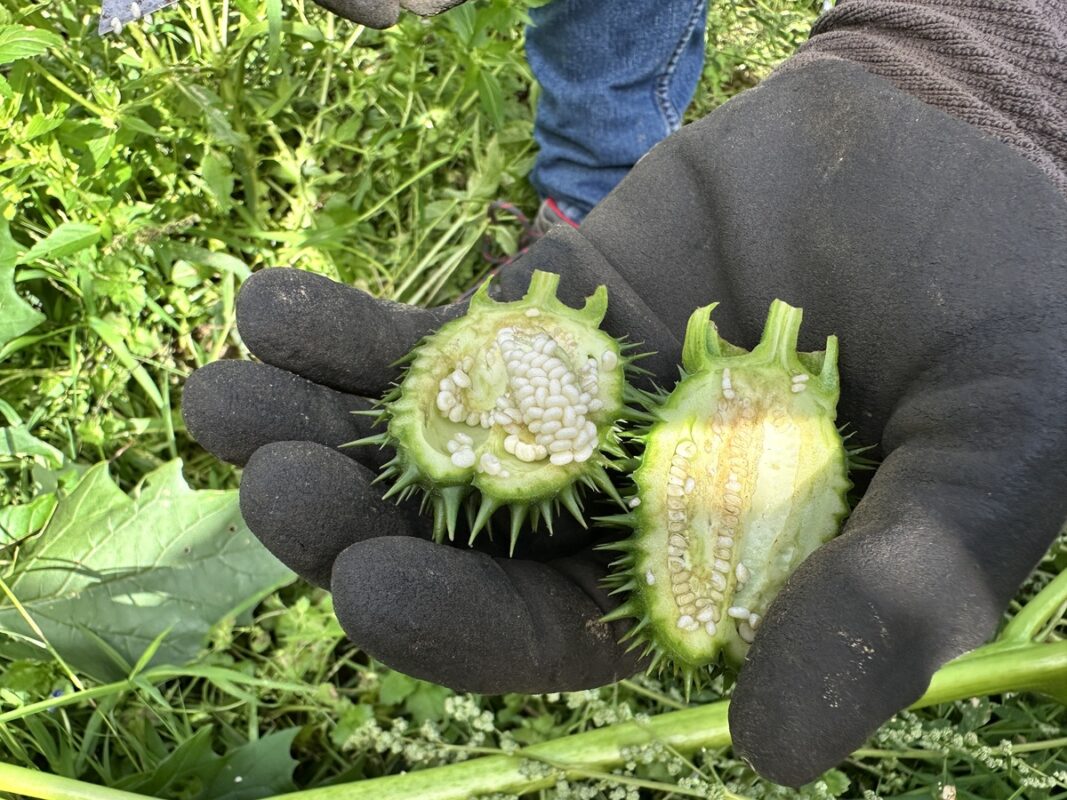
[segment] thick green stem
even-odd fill
[[[721,747],[729,744],[726,701],[656,716],[646,722],[625,722],[523,748],[520,755],[490,756],[421,771],[279,796],[291,800],[414,800],[463,800],[491,793],[522,794],[553,786],[559,779],[556,771],[546,775],[536,769],[536,762],[573,767],[577,778],[581,772],[609,770],[624,762],[623,749],[659,741],[682,752],[691,752],[702,747]]]
[[[1067,640],[1045,644],[1026,644],[1004,649],[998,642],[981,648],[966,657],[948,663],[934,675],[926,692],[912,707],[917,708],[979,696],[998,694],[1011,691],[1039,691],[1061,698],[1067,690]]]
[[[126,792],[7,764],[0,763],[0,788],[5,792],[19,796],[57,800],[146,800],[146,796]]]
[[[1064,613],[1064,609],[1067,604],[1067,569],[1061,573],[1027,603],[1005,627],[998,639],[998,644],[1013,643],[1022,643],[1031,641],[1050,623]]]
[[[682,752],[726,746],[731,742],[727,722],[727,700],[708,705],[660,715],[645,723],[626,722],[528,747],[516,755],[487,756],[462,763],[281,796],[290,800],[463,800],[492,792],[521,794],[553,786],[558,775],[542,776],[523,762],[547,762],[557,766],[569,765],[576,779],[584,771],[608,772],[625,762],[624,749],[658,741]],[[1031,644],[1009,649],[989,647],[989,653],[950,662],[935,675],[926,694],[913,706],[917,708],[979,695],[1025,690],[1062,691],[1067,683],[1067,641],[1050,644]]]
[[[797,358],[798,337],[803,315],[802,309],[796,308],[776,299],[771,305],[760,342],[753,352],[759,354],[769,362],[781,364],[785,368],[791,367]]]
[[[630,721],[530,746],[512,755],[492,755],[441,767],[277,796],[274,800],[464,800],[492,793],[524,794],[553,786],[562,772],[572,778],[609,773],[627,761],[626,749],[657,743],[682,754],[705,748],[721,748],[731,744],[727,720],[728,700],[663,714],[644,721]],[[913,705],[913,709],[979,696],[1015,691],[1039,691],[1067,701],[1067,641],[1044,643],[1018,643],[1013,637],[1044,628],[1063,604],[1067,583],[1062,574],[1032,600],[1005,632],[1012,634],[947,664],[934,675],[926,693]],[[86,783],[14,765],[0,764],[0,792],[46,800],[145,800],[144,796]],[[0,716],[3,723],[50,708],[135,689],[131,681],[122,681],[16,709]],[[153,683],[175,677],[236,678],[232,671],[190,668],[179,670],[159,669],[140,676]],[[242,675],[240,682],[256,685],[266,683]]]

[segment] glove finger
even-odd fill
[[[244,361],[230,360],[211,363],[197,370],[188,378],[183,392],[182,411],[187,429],[196,441],[219,459],[243,466],[256,450],[269,442],[303,440],[335,448],[371,434],[372,417],[352,413],[370,408],[367,400],[327,388],[270,365]],[[375,446],[343,449],[345,454],[375,468],[391,456]]]
[[[788,785],[804,784],[843,759],[892,714],[918,700],[939,666],[977,645],[993,632],[1007,603],[1042,556],[1067,515],[1067,467],[1062,458],[1067,442],[1062,410],[1067,399],[1066,354],[1057,334],[1049,330],[998,341],[964,336],[940,363],[929,365],[884,430],[888,455],[840,537],[814,553],[792,576],[767,610],[735,689],[729,717],[736,751],[764,776]]]
[[[377,29],[383,29],[388,28],[396,24],[400,11],[399,0],[314,0],[317,4],[335,14],[358,24]]]
[[[377,299],[355,288],[348,287],[320,275],[296,269],[278,268],[257,271],[242,284],[237,303],[238,328],[245,345],[262,361],[339,391],[378,398],[401,371],[392,365],[408,353],[423,336],[464,311],[465,306],[459,304],[435,309],[425,309]]]
[[[494,558],[484,553],[437,546],[414,538],[386,537],[359,542],[344,550],[335,563],[331,583],[335,611],[348,636],[361,648],[394,669],[459,690],[484,693],[565,691],[599,686],[633,674],[641,665],[617,643],[624,627],[599,621],[613,604],[599,585],[608,568],[596,553],[550,563]]]
[[[304,579],[318,586],[328,587],[333,563],[338,553],[354,543],[378,536],[428,535],[428,527],[409,504],[398,505],[381,497],[380,487],[371,485],[375,474],[366,467],[328,447],[308,441],[284,441],[266,444],[255,451],[243,471],[239,496],[241,513],[250,529],[275,556]]]
[[[333,561],[343,549],[358,541],[381,536],[414,536],[432,538],[432,516],[421,514],[416,500],[398,504],[392,499],[382,499],[383,485],[374,483],[376,472],[328,447],[308,441],[283,441],[265,444],[255,451],[243,471],[240,490],[240,507],[247,524],[268,549],[303,578],[316,585],[327,586]],[[561,518],[550,535],[542,523],[538,531],[525,530],[515,549],[515,557],[546,560],[576,553],[589,544],[593,533]],[[507,558],[510,546],[508,520],[499,520],[497,529],[481,532],[474,545],[478,551]],[[454,546],[463,549],[468,547],[465,531],[458,532]]]
[[[433,16],[444,12],[466,1],[464,0],[400,0],[400,4],[404,9],[421,16]]]

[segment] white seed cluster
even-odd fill
[[[698,483],[690,461],[698,452],[694,441],[684,440],[676,445],[666,485],[668,529],[668,568],[671,574],[673,596],[678,610],[677,627],[686,631],[704,630],[710,636],[716,635],[724,615],[737,620],[737,632],[745,642],[751,642],[760,620],[759,615],[738,606],[725,608],[726,596],[732,578],[738,588],[752,579],[749,568],[734,556],[744,492],[743,478],[752,473],[751,448],[757,414],[749,398],[739,398],[726,368],[722,376],[722,398],[711,421],[711,435],[705,443],[704,451],[722,453],[727,474],[724,481],[711,465],[720,459],[711,458],[703,480],[713,483],[713,505],[709,508],[706,500],[696,505],[711,513],[711,521],[706,534],[713,544],[707,580],[694,579],[689,540],[691,521],[689,506]]]
[[[745,642],[750,643],[754,640],[755,631],[758,627],[762,619],[760,615],[751,611],[747,608],[739,606],[734,606],[729,608],[727,612],[728,616],[738,621],[737,626],[738,633]]]
[[[723,576],[717,572],[712,572],[712,590],[708,592],[700,579],[694,580],[689,544],[689,527],[688,502],[697,486],[696,479],[691,473],[691,461],[697,454],[697,446],[690,440],[683,440],[677,444],[672,458],[666,491],[668,523],[668,568],[671,575],[672,593],[679,610],[677,625],[681,630],[696,631],[703,627],[707,634],[713,636],[717,633],[717,624],[720,620],[726,582]]]
[[[439,381],[436,407],[441,414],[452,422],[485,429],[498,425],[505,431],[504,450],[522,462],[547,460],[557,466],[588,461],[600,445],[596,424],[587,416],[604,408],[598,396],[601,371],[613,371],[618,364],[618,355],[606,349],[599,359],[589,357],[579,369],[574,368],[553,337],[542,331],[531,337],[508,327],[498,332],[495,342],[506,369],[507,385],[492,410],[480,411],[472,409],[468,401],[474,358],[463,358],[451,373]],[[447,445],[454,465],[464,468],[476,467],[479,472],[506,477],[510,476],[496,456],[488,452],[476,459],[471,436],[458,432]],[[539,316],[537,309],[528,309],[526,317]]]
[[[464,401],[464,394],[473,386],[470,373],[474,365],[474,359],[468,356],[461,361],[450,374],[440,380],[436,400],[436,406],[443,416],[455,423],[465,423],[472,427],[490,428],[492,424],[492,412],[481,412],[470,409]]]

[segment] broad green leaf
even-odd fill
[[[209,89],[193,83],[189,83],[182,86],[183,91],[197,109],[203,113],[205,122],[214,139],[223,146],[238,147],[246,143],[247,136],[237,133],[232,126],[228,117],[228,112],[222,100],[216,93]]]
[[[28,331],[45,319],[44,315],[30,306],[15,290],[14,281],[15,266],[17,259],[17,246],[10,234],[9,223],[0,216],[0,348]]]
[[[266,0],[266,9],[269,34],[268,41],[269,67],[274,68],[282,54],[281,45],[281,40],[283,17],[283,13],[281,0]]]
[[[297,763],[291,756],[292,742],[301,729],[290,728],[271,733],[229,752],[220,759],[219,767],[212,780],[206,784],[195,800],[251,800],[278,795],[296,789],[292,777]]]
[[[233,167],[228,156],[224,153],[213,151],[208,151],[202,160],[201,169],[204,180],[220,209],[229,210],[232,206],[232,198],[235,182]]]
[[[446,718],[445,707],[445,702],[448,697],[453,696],[452,690],[439,685],[420,680],[417,689],[405,699],[404,706],[405,711],[412,715],[413,720],[418,726],[427,721],[442,721]]]
[[[27,121],[22,134],[22,140],[28,141],[48,133],[54,130],[63,124],[68,106],[60,105],[60,110],[54,110],[47,116],[39,113],[31,116]]]
[[[47,521],[58,500],[54,494],[41,494],[28,503],[7,506],[0,508],[0,546],[23,539],[37,532]]]
[[[100,230],[97,225],[86,223],[67,222],[61,224],[53,230],[43,239],[34,244],[23,256],[18,259],[18,263],[23,264],[29,263],[39,258],[60,258],[68,256],[94,245],[100,239]]]
[[[33,458],[39,463],[50,468],[58,468],[64,461],[63,453],[53,446],[33,436],[25,425],[0,428],[0,466],[9,459],[13,460],[20,459]]]
[[[86,140],[85,146],[92,158],[95,170],[100,171],[116,154],[116,134],[114,132]]]
[[[213,727],[200,727],[193,735],[185,739],[151,771],[122,778],[114,784],[113,788],[154,797],[174,796],[174,789],[180,787],[218,759],[212,748]]]
[[[128,369],[135,380],[142,388],[158,409],[164,408],[164,401],[160,391],[143,365],[139,363],[130,351],[118,330],[108,322],[97,317],[89,317],[89,325],[100,337],[124,366]]]
[[[105,679],[122,678],[123,673],[96,640],[100,639],[132,666],[158,635],[170,629],[151,663],[182,665],[194,659],[214,623],[251,605],[293,577],[253,536],[240,518],[235,491],[191,491],[181,476],[181,461],[172,461],[151,472],[135,497],[128,497],[109,477],[106,463],[93,466],[68,497],[61,500],[45,530],[24,548],[9,587],[56,651],[77,670]],[[0,605],[0,631],[37,638],[15,607],[7,603]],[[47,652],[18,641],[0,638],[0,654],[16,657],[44,658]]]
[[[482,108],[486,113],[496,128],[502,127],[504,123],[504,97],[498,79],[485,68],[478,70],[477,81],[477,88]]]
[[[467,4],[456,8],[444,17],[445,21],[458,35],[464,44],[468,47],[472,44],[475,32],[475,11],[472,5]]]
[[[198,800],[255,800],[294,790],[292,776],[297,763],[291,756],[291,746],[300,728],[291,728],[271,733],[233,749],[220,756],[212,749],[213,727],[204,727],[184,741],[149,773],[132,776],[118,781],[115,788],[155,797],[183,796]],[[201,787],[198,793],[190,794],[187,789],[191,784]]]
[[[23,660],[11,662],[0,677],[0,686],[29,698],[37,699],[46,694],[52,689],[56,679],[56,673],[54,665],[33,661]]]
[[[418,687],[418,680],[402,673],[394,671],[388,671],[382,679],[379,690],[379,701],[384,704],[391,705],[396,705],[413,693]]]
[[[201,264],[217,270],[222,273],[230,273],[243,282],[251,273],[249,266],[236,257],[220,251],[212,251],[199,247],[178,242],[168,244],[166,249],[174,258],[183,258],[195,264]]]
[[[343,748],[347,740],[352,736],[362,727],[374,719],[374,710],[371,704],[352,704],[343,710],[337,718],[335,723],[330,732],[330,739],[336,748]]]
[[[848,776],[843,772],[837,769],[833,769],[828,771],[821,776],[821,780],[825,783],[827,790],[833,797],[840,797],[848,790],[851,782]]]
[[[33,57],[42,54],[50,48],[62,45],[62,39],[54,33],[22,25],[0,25],[0,64],[6,64],[20,59]]]

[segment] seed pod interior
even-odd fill
[[[434,505],[436,536],[454,535],[458,510],[472,488],[481,493],[472,531],[472,539],[498,507],[507,504],[512,508],[512,541],[530,513],[550,519],[557,501],[581,519],[581,507],[576,487],[582,483],[615,493],[604,468],[611,462],[602,451],[618,451],[615,424],[623,412],[626,358],[618,342],[598,328],[607,308],[607,289],[601,285],[580,310],[566,305],[555,296],[559,275],[536,271],[526,295],[516,302],[496,302],[489,297],[487,282],[472,299],[467,314],[444,325],[417,347],[401,384],[383,403],[388,433],[366,441],[395,445],[396,455],[383,474],[395,482],[389,494],[423,489]]]
[[[723,341],[710,321],[711,306],[697,310],[690,319],[683,351],[685,376],[655,412],[659,419],[644,434],[645,451],[634,477],[639,503],[627,519],[635,534],[619,547],[625,551],[615,583],[632,595],[611,617],[637,616],[633,635],[661,660],[665,658],[686,670],[710,664],[723,652],[729,662],[739,665],[766,609],[788,576],[813,550],[836,534],[847,511],[847,453],[834,422],[839,389],[836,365],[837,341],[830,336],[824,352],[802,354],[795,351],[802,311],[775,300],[759,345],[750,353]]]

